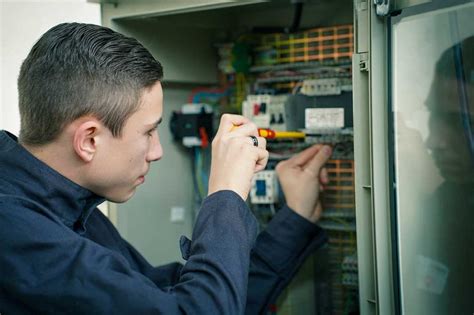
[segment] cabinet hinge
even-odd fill
[[[383,17],[388,15],[390,12],[390,5],[391,0],[373,0],[374,4],[376,8],[376,14]]]
[[[359,69],[362,72],[369,72],[369,62],[368,53],[364,52],[364,53],[355,54],[355,57],[356,55],[358,59]]]

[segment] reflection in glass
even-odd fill
[[[474,25],[472,21],[474,14],[474,4],[460,7],[420,16],[403,21],[394,27],[394,94],[397,198],[402,307],[405,314],[474,314],[474,139]],[[426,30],[423,35],[437,38],[426,54],[420,54],[426,42],[407,33],[417,29]],[[410,76],[418,67],[429,85],[423,87],[416,75]],[[434,35],[441,24],[444,32]]]

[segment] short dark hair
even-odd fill
[[[474,36],[470,36],[443,51],[435,66],[434,78],[431,87],[426,103],[430,111],[443,111],[446,107],[447,91],[455,91],[457,96],[458,90],[458,83],[464,83],[469,100],[473,98],[474,84]],[[449,101],[458,104],[459,98],[454,99],[449,99]],[[462,78],[458,77],[461,73],[465,76]],[[458,64],[454,63],[456,59]],[[457,60],[456,58],[461,58]],[[462,82],[457,81],[462,80]]]
[[[102,121],[115,137],[119,137],[127,118],[138,109],[143,91],[149,88],[162,79],[163,71],[161,64],[136,39],[122,35],[108,28],[96,25],[75,23],[62,23],[48,30],[35,44],[22,65],[18,79],[19,105],[21,120],[20,141],[26,144],[39,145],[49,143],[57,138],[65,126],[81,116],[90,115]]]

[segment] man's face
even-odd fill
[[[99,138],[98,150],[94,158],[92,174],[93,178],[91,190],[109,200],[116,202],[124,202],[132,197],[137,187],[145,181],[145,176],[149,170],[151,162],[159,160],[162,156],[163,152],[159,139],[157,128],[162,119],[163,105],[163,94],[161,85],[158,81],[152,88],[145,91],[142,96],[140,108],[128,118],[122,131],[122,136],[115,138],[107,128],[105,135]]]
[[[474,161],[469,148],[470,145],[466,133],[468,132],[463,123],[456,80],[451,80],[437,84],[438,89],[436,93],[436,98],[432,100],[432,104],[427,104],[430,110],[429,128],[430,132],[427,141],[427,146],[430,150],[434,160],[439,169],[442,176],[449,181],[459,183],[474,183]],[[474,91],[472,84],[467,86],[466,90],[469,100],[473,100],[472,96]],[[474,127],[474,113],[471,112],[463,117],[470,119],[472,127]]]

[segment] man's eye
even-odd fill
[[[155,128],[153,129],[151,129],[151,130],[147,132],[147,135],[151,137],[152,135],[153,137],[153,133],[156,132],[157,129]]]

